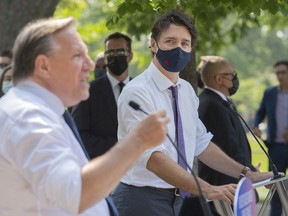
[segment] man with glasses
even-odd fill
[[[197,69],[201,76],[201,78],[204,84],[204,89],[199,96],[200,103],[198,108],[200,118],[206,127],[213,135],[212,141],[217,145],[230,157],[236,161],[254,171],[255,169],[251,162],[251,149],[244,130],[239,118],[223,105],[223,101],[232,102],[227,98],[236,93],[239,86],[239,81],[232,65],[228,61],[221,57],[217,56],[202,56],[201,61]],[[240,179],[231,177],[212,169],[199,161],[199,176],[211,184],[216,185],[221,185],[231,183],[237,183]]]
[[[88,153],[91,158],[101,155],[110,149],[117,141],[117,129],[118,125],[117,116],[117,100],[124,86],[129,82],[130,78],[128,72],[128,66],[132,59],[133,55],[131,48],[132,41],[128,36],[118,32],[116,32],[108,36],[105,40],[105,50],[104,55],[107,72],[105,75],[91,82],[90,93],[89,100],[83,101],[72,109],[72,114],[79,130],[80,134]]]
[[[282,60],[284,61],[279,61],[274,64],[274,71],[280,85],[271,87],[265,90],[262,100],[258,109],[255,116],[254,123],[254,132],[260,139],[262,134],[258,127],[261,122],[267,117],[268,128],[267,129],[267,139],[265,143],[268,148],[268,152],[270,156],[277,168],[279,172],[285,173],[288,166],[288,101],[288,60]],[[282,211],[282,206],[277,193],[276,192],[272,199],[271,203],[271,207],[270,216],[277,216],[281,215]]]
[[[0,76],[2,75],[4,68],[10,64],[11,64],[12,60],[12,51],[7,49],[5,49],[1,51],[0,54]]]

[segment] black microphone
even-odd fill
[[[178,154],[184,162],[185,164],[188,168],[195,180],[199,194],[200,203],[202,208],[203,214],[206,216],[212,216],[211,210],[204,195],[202,191],[197,177],[190,166],[189,167],[188,163],[180,151],[178,147],[173,141],[171,137],[166,132],[166,135],[169,140],[177,151]],[[128,103],[130,107],[137,111],[140,111],[146,115],[150,115],[147,112],[142,109],[141,109],[140,105],[133,101],[131,101]],[[188,208],[188,206],[187,205],[185,211],[186,212]],[[182,208],[184,206],[184,202],[183,204]],[[182,210],[181,213],[183,213]]]
[[[277,179],[283,177],[278,171],[275,165],[269,155],[261,144],[260,142],[254,133],[250,128],[246,122],[239,113],[232,108],[232,104],[230,102],[223,100],[222,99],[222,104],[227,108],[235,115],[240,118],[252,135],[257,142],[259,146],[260,146],[262,150],[266,155],[269,161],[271,167],[272,173],[273,171],[274,177],[271,179]]]

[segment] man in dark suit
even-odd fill
[[[258,125],[267,117],[268,128],[267,129],[267,139],[265,143],[267,146],[269,155],[279,171],[285,173],[288,166],[288,101],[288,60],[279,61],[274,64],[274,70],[278,80],[279,85],[266,89],[263,97],[259,107],[256,113],[254,122],[254,126],[253,130],[256,135],[261,138],[262,133],[259,129]],[[281,215],[282,211],[282,207],[281,203],[277,194],[272,197],[271,206],[270,216],[277,216]]]
[[[91,82],[90,90],[90,96],[88,100],[82,102],[74,107],[72,111],[72,115],[76,123],[88,153],[91,159],[95,157],[103,154],[111,148],[117,141],[117,129],[118,125],[117,116],[117,100],[123,87],[127,84],[130,79],[128,72],[128,66],[132,59],[133,53],[131,50],[131,39],[126,35],[117,32],[108,36],[105,40],[105,54],[104,54],[107,71],[105,75]]]
[[[198,68],[201,75],[201,78],[204,84],[204,89],[199,96],[200,103],[199,106],[199,116],[206,127],[213,135],[212,141],[217,145],[229,156],[238,162],[248,167],[252,170],[256,170],[251,163],[251,150],[243,127],[238,117],[229,110],[223,105],[223,100],[231,103],[228,97],[234,94],[237,90],[239,86],[237,75],[230,63],[223,58],[218,56],[204,56]],[[211,184],[220,185],[231,183],[236,183],[240,180],[218,172],[199,162],[199,176]]]

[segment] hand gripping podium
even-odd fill
[[[277,191],[284,211],[286,216],[288,216],[288,176],[284,176],[277,179],[269,179],[259,182],[253,184],[254,189],[255,188],[268,185],[272,185],[260,209],[257,215],[262,216],[265,212],[275,192],[276,191]],[[229,205],[222,201],[216,200],[213,201],[213,202],[217,210],[221,216],[234,216],[234,213],[230,205]]]

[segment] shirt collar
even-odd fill
[[[214,92],[220,96],[223,100],[228,101],[226,96],[221,92],[217,90],[207,86],[205,86],[205,88],[210,90]]]
[[[167,89],[172,86],[176,86],[179,85],[181,89],[181,80],[179,77],[178,79],[176,83],[177,84],[175,84],[163,74],[160,71],[155,65],[153,62],[151,62],[149,67],[148,68],[149,73],[151,73],[151,76],[155,84],[161,92]]]
[[[114,77],[108,72],[107,73],[107,77],[111,84],[112,88],[116,87],[118,85],[119,81],[120,80],[118,80]],[[129,82],[130,78],[128,75],[124,81],[122,81],[125,85]]]
[[[62,116],[65,110],[64,104],[62,102],[59,97],[54,94],[47,89],[35,82],[30,79],[26,79],[17,83],[16,88],[33,93],[33,95],[34,95],[42,100],[43,105],[44,104],[52,110],[56,112],[59,116]]]

